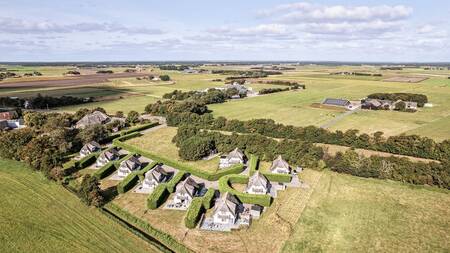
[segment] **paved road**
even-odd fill
[[[320,126],[321,128],[326,129],[335,124],[339,121],[348,116],[358,111],[362,108],[358,107],[353,110],[349,111],[344,112],[346,113],[341,114],[324,124]]]

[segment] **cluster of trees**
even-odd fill
[[[417,102],[418,107],[423,107],[425,103],[428,103],[428,99],[426,95],[421,94],[407,93],[374,93],[369,95],[368,94],[368,98],[374,99],[387,100],[395,101],[400,100],[404,101]]]
[[[3,79],[15,77],[18,76],[15,73],[7,71],[8,72],[0,72],[0,81],[4,80]]]
[[[69,75],[78,75],[82,74],[78,71],[72,70],[68,71],[64,74]]]
[[[203,104],[209,104],[222,103],[226,101],[227,99],[231,99],[234,95],[240,95],[238,90],[235,88],[230,88],[225,90],[213,89],[209,89],[205,92],[193,91],[189,91],[185,92],[180,90],[175,90],[171,92],[164,94],[163,98],[167,99],[176,100],[189,100],[196,101]]]
[[[160,70],[168,70],[183,71],[190,68],[190,66],[186,65],[161,65],[159,66]]]
[[[364,76],[373,76],[380,77],[383,75],[379,73],[374,73],[358,72],[336,72],[334,73],[330,73],[330,75],[347,75]]]
[[[282,72],[276,71],[269,71],[261,70],[257,71],[231,70],[212,70],[212,74],[232,75],[234,76],[227,77],[226,80],[236,80],[246,78],[261,78],[266,77],[270,75],[278,75],[282,74]]]
[[[100,70],[95,73],[99,74],[111,74],[115,73],[111,70]]]
[[[328,167],[332,170],[340,173],[344,173],[362,177],[372,178],[387,179],[415,184],[422,185],[433,185],[443,188],[450,189],[450,164],[448,160],[441,163],[441,164],[433,162],[432,163],[412,162],[406,158],[390,157],[381,157],[377,156],[365,157],[359,155],[352,150],[350,150],[343,153],[339,152],[333,157],[329,157],[326,161]]]
[[[441,142],[436,142],[429,138],[416,135],[404,135],[392,136],[385,138],[382,132],[376,132],[371,135],[364,133],[360,135],[358,130],[352,129],[344,132],[339,130],[334,132],[314,126],[301,127],[279,124],[270,119],[256,119],[247,121],[229,120],[223,117],[214,118],[210,113],[199,115],[186,112],[180,113],[174,112],[167,114],[167,123],[170,125],[191,124],[206,129],[210,129],[228,131],[243,133],[255,133],[274,138],[283,138],[318,143],[325,143],[392,153],[397,154],[439,160],[448,160],[450,157],[450,140],[445,140]]]
[[[287,86],[299,88],[301,88],[300,87],[304,89],[307,87],[303,84],[299,84],[298,82],[285,81],[281,80],[261,80],[257,82],[266,84],[277,85]]]
[[[158,77],[162,80],[160,81],[170,81],[171,79],[169,75],[161,75]]]
[[[145,112],[156,115],[167,115],[173,113],[180,113],[185,112],[192,113],[196,115],[200,115],[209,112],[205,104],[195,101],[186,101],[180,102],[172,100],[162,102],[158,101],[152,104],[148,104],[145,108]]]
[[[242,135],[236,134],[228,135],[217,132],[205,131],[197,127],[188,125],[181,125],[178,129],[177,134],[172,140],[179,148],[179,154],[183,159],[190,160],[198,160],[216,150],[220,152],[229,152],[237,147],[247,152],[258,156],[263,160],[271,161],[279,155],[283,155],[283,158],[293,164],[315,167],[319,166],[319,161],[323,158],[324,153],[322,148],[315,146],[311,143],[297,140],[287,140],[279,141],[257,134]]]
[[[24,76],[28,77],[33,76],[42,76],[42,73],[37,71],[35,71],[31,73],[24,73]]]
[[[291,90],[298,89],[298,88],[291,87],[291,88],[289,87],[285,87],[287,88],[267,88],[261,89],[258,93],[262,95],[265,94],[267,94],[279,92]]]
[[[27,108],[41,109],[57,107],[92,102],[92,98],[82,98],[70,96],[55,97],[49,96],[43,96],[39,93],[34,97],[22,98],[0,97],[0,103],[4,106],[20,108],[25,108],[26,101],[28,101],[28,105]]]

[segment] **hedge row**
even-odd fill
[[[183,171],[178,171],[174,177],[167,183],[167,190],[171,193],[173,193],[175,190],[177,184],[184,178],[187,173],[186,173]]]
[[[278,182],[287,183],[291,182],[292,178],[293,177],[289,174],[285,174],[267,173],[260,173],[262,174],[270,181]]]
[[[251,154],[249,160],[249,171],[250,175],[253,175],[256,171],[258,167],[259,163],[259,159],[258,156]]]
[[[124,130],[119,134],[122,136],[124,136],[132,133],[137,132],[154,127],[160,124],[157,122],[151,122],[153,123],[149,123],[133,127],[129,129],[125,130]]]
[[[203,207],[207,210],[211,208],[213,204],[213,198],[214,200],[216,190],[212,188],[209,188],[205,194],[202,198],[203,198]]]
[[[112,172],[116,170],[115,163],[113,162],[109,162],[101,168],[97,170],[93,173],[93,176],[100,180],[106,177],[112,173]]]
[[[237,183],[244,184],[248,183],[249,178],[247,176],[239,175],[228,175],[219,179],[219,191],[222,193],[228,192],[234,195],[243,203],[255,204],[267,207],[271,205],[272,201],[272,197],[266,194],[264,195],[250,194],[241,192],[234,189],[229,185],[232,183]]]
[[[126,137],[126,139],[130,139],[139,136],[139,132],[138,134],[133,136],[135,133],[115,139],[113,142],[114,145],[125,149],[129,151],[138,153],[153,160],[155,160],[170,166],[207,180],[210,181],[216,181],[221,177],[227,175],[234,174],[238,174],[244,170],[244,165],[240,164],[234,166],[226,169],[223,169],[218,172],[213,174],[203,171],[197,169],[163,157],[141,149],[127,143],[121,142],[124,140],[123,137]]]
[[[169,192],[167,189],[167,185],[166,183],[162,183],[158,185],[148,197],[147,200],[147,205],[149,209],[155,209],[157,208],[165,202],[170,193]]]
[[[142,220],[131,214],[125,210],[116,205],[112,203],[108,203],[104,208],[111,213],[130,224],[138,228],[142,231],[146,233],[157,240],[171,250],[175,252],[182,253],[192,253],[195,252],[191,250],[184,245],[175,240],[172,236],[152,227],[150,224]]]
[[[63,165],[64,176],[65,175],[69,175],[89,166],[89,165],[93,164],[100,153],[101,152],[96,152],[88,155],[77,161],[77,160],[72,159],[68,162]]]
[[[194,197],[192,201],[188,208],[187,213],[184,219],[185,225],[187,228],[191,229],[195,228],[202,214],[205,210],[203,206],[203,198],[201,197]]]
[[[153,161],[154,162],[150,163],[145,167],[143,169],[136,172],[139,175],[146,175],[144,174],[153,168],[160,163],[157,163],[159,162]]]
[[[113,142],[114,145],[115,143],[115,141],[121,142],[124,141],[140,136],[142,135],[138,132],[133,132],[131,133],[130,133],[126,135],[124,135],[114,139]]]
[[[128,191],[134,187],[139,180],[139,175],[137,174],[139,173],[133,172],[128,175],[117,185],[117,189],[118,193],[122,194]]]

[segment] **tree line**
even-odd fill
[[[425,103],[428,103],[428,99],[426,95],[421,94],[407,93],[374,93],[369,95],[368,94],[368,98],[373,99],[388,100],[395,101],[399,100],[411,102],[417,102],[418,107],[423,107]]]
[[[68,96],[55,97],[46,95],[47,96],[42,96],[39,92],[36,96],[32,97],[22,98],[0,97],[0,103],[2,106],[20,108],[25,108],[25,105],[28,104],[26,107],[36,109],[42,109],[58,107],[63,106],[80,104],[85,103],[92,102],[93,98],[82,98],[78,97]]]
[[[145,112],[166,116],[168,125],[176,126],[185,123],[198,126],[204,129],[208,129],[228,131],[242,133],[257,133],[268,137],[298,140],[310,142],[332,144],[372,150],[417,157],[437,160],[441,161],[450,159],[450,140],[445,140],[441,142],[437,142],[427,137],[423,137],[416,135],[400,135],[385,137],[383,132],[379,131],[370,135],[365,133],[360,134],[359,130],[353,129],[345,131],[331,131],[314,126],[299,127],[277,123],[273,120],[269,119],[255,119],[247,121],[242,121],[234,119],[230,120],[223,117],[214,118],[210,113],[206,105],[201,103],[189,102],[166,101],[148,105]]]

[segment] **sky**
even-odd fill
[[[63,0],[0,0],[0,62],[11,61],[185,61],[199,60],[220,61],[327,61],[396,62],[450,62],[450,0],[364,0],[314,0],[293,1],[257,0],[168,0],[164,1],[140,0],[117,1],[113,0]]]

